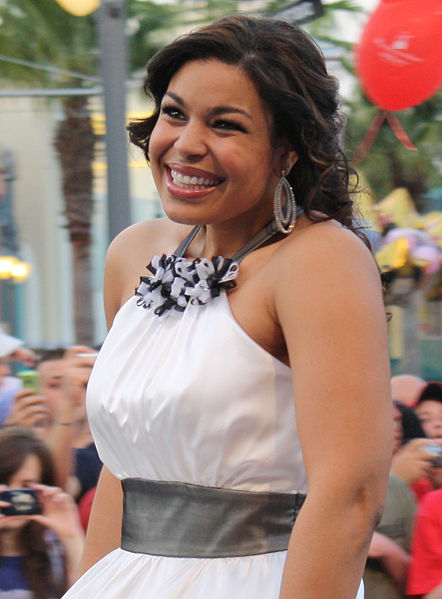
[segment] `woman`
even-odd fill
[[[54,481],[54,468],[50,452],[46,446],[31,430],[19,427],[8,427],[0,430],[0,489],[2,493],[10,490],[35,489],[41,513],[30,515],[8,515],[12,504],[4,499],[10,496],[5,495],[0,503],[2,512],[0,516],[0,594],[4,599],[15,597],[22,599],[50,599],[61,596],[72,582],[83,547],[83,536],[75,504],[72,499],[58,488],[52,486]]]
[[[115,238],[108,253],[105,280],[105,304],[110,330],[90,379],[87,402],[92,431],[104,465],[89,525],[84,570],[89,569],[65,597],[72,599],[93,596],[168,599],[239,598],[354,599],[357,595],[370,538],[382,508],[391,449],[391,416],[385,319],[378,271],[370,251],[352,230],[347,163],[338,143],[341,130],[334,80],[327,75],[321,53],[301,30],[284,22],[229,16],[173,42],[154,57],[148,68],[146,88],[156,102],[153,116],[130,126],[131,139],[145,150],[168,219],[134,225]],[[151,264],[134,297],[132,288],[150,260]],[[292,185],[303,214],[293,208]],[[125,506],[121,533],[122,484]]]

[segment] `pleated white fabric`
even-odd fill
[[[172,312],[162,317],[136,305],[137,298],[133,297],[120,309],[96,362],[88,387],[87,406],[92,431],[102,461],[118,478],[139,477],[147,479],[175,481],[247,491],[306,492],[306,478],[295,421],[291,370],[252,340],[241,328],[232,315],[226,294],[222,294],[204,306],[188,306],[183,313]],[[161,557],[132,553],[117,548],[94,566],[65,594],[65,599],[88,599],[95,597],[114,599],[278,599],[286,552],[243,557],[206,559]],[[363,599],[362,584],[357,599]]]

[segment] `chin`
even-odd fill
[[[176,208],[177,207],[163,206],[166,216],[172,221],[180,224],[189,225],[201,225],[208,224],[206,219],[200,214],[193,210]]]
[[[19,529],[26,525],[30,521],[26,518],[21,516],[10,516],[2,520],[0,527],[0,533],[4,531],[18,530]]]

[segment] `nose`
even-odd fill
[[[176,150],[184,157],[188,160],[191,159],[198,159],[207,153],[207,132],[202,124],[194,120],[190,120],[179,129],[177,138],[174,145]]]

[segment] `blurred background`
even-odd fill
[[[390,349],[393,373],[409,372],[442,382],[442,295],[441,262],[442,236],[442,114],[440,35],[431,34],[436,24],[433,0],[428,0],[427,14],[416,0],[274,0],[167,0],[0,0],[0,320],[2,328],[35,348],[49,348],[77,343],[92,345],[101,343],[106,333],[102,303],[103,268],[107,244],[121,229],[133,222],[160,217],[163,211],[148,168],[139,150],[128,145],[124,128],[129,120],[147,115],[152,107],[142,93],[143,71],[153,52],[178,35],[222,15],[237,12],[275,16],[300,23],[315,37],[325,56],[329,70],[339,78],[348,125],[345,145],[360,178],[355,200],[361,225],[371,240],[385,278],[387,309],[390,314]],[[391,9],[398,15],[395,31],[392,27]],[[418,21],[420,29],[410,33],[407,28]]]

